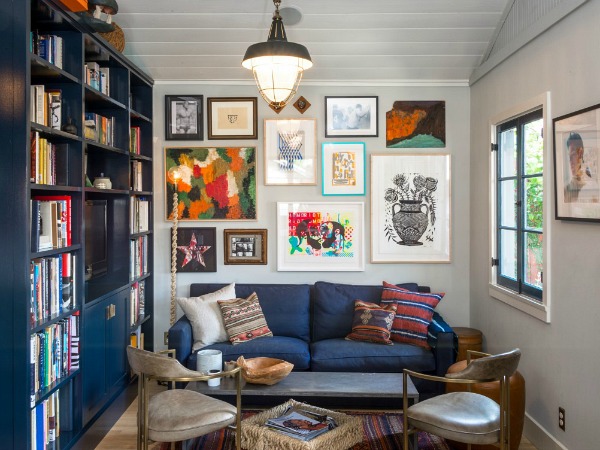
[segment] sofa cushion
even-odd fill
[[[354,301],[358,299],[380,305],[382,290],[382,285],[358,285],[324,282],[314,282],[314,296],[312,334],[312,341],[319,341],[324,339],[343,338],[351,332],[354,312]],[[399,286],[416,291],[419,286],[415,283],[406,283]],[[236,293],[239,286],[236,284]]]
[[[227,342],[217,343],[204,348],[219,350],[223,353],[223,361],[236,361],[240,355],[247,359],[257,357],[270,357],[284,360],[294,364],[294,370],[308,370],[310,366],[310,355],[308,343],[300,339],[280,336],[273,336],[256,339],[236,345]],[[196,370],[196,360],[197,354],[195,352],[188,358],[187,365],[190,369]]]
[[[346,336],[345,340],[350,340],[376,343],[389,345],[393,344],[390,338],[390,329],[395,316],[397,305],[393,304],[385,306],[377,305],[373,303],[356,300],[353,321],[352,332]]]
[[[273,336],[273,335],[266,322],[257,294],[253,293],[247,298],[239,298],[234,300],[218,301],[222,313],[225,326],[230,341],[234,344],[238,344],[247,341],[262,337]]]
[[[401,372],[403,368],[407,368],[418,371],[426,372],[435,371],[435,359],[433,353],[423,348],[407,344],[397,343],[391,346],[364,342],[348,341],[344,339],[339,338],[318,341],[311,344],[311,371],[349,372]]]

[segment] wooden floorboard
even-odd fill
[[[89,450],[93,449],[104,450],[136,450],[136,442],[137,390],[135,382],[130,385],[85,434],[73,448],[73,450]],[[518,450],[537,450],[527,439],[523,438]],[[150,395],[166,388],[152,383]],[[152,443],[149,450],[159,450],[160,443]]]

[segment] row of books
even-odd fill
[[[30,134],[30,154],[31,158],[30,179],[31,183],[50,185],[65,184],[68,164],[67,144],[59,144],[53,143],[42,137],[38,131],[32,131]]]
[[[31,285],[30,308],[30,320],[32,327],[37,323],[43,323],[74,308],[75,300],[75,265],[76,255],[68,253],[58,255],[33,259],[30,264],[30,279]]]
[[[95,113],[85,113],[84,130],[84,138],[107,145],[114,146],[115,142],[114,138],[115,118],[113,117],[108,118]]]
[[[148,236],[141,236],[137,238],[130,240],[130,279],[134,279],[140,277],[148,272],[147,265],[148,241]]]
[[[131,161],[131,170],[130,174],[131,180],[130,186],[133,191],[142,191],[143,187],[142,176],[143,166],[141,161]]]
[[[149,230],[149,208],[150,202],[146,198],[142,197],[132,197],[130,204],[130,227],[131,233],[135,233],[144,232]]]
[[[30,34],[30,51],[34,53],[57,67],[62,69],[63,65],[63,57],[64,45],[62,36],[44,34],[40,34],[34,30]]]
[[[57,442],[60,435],[64,420],[61,416],[60,403],[60,390],[58,390],[31,410],[31,450],[53,450],[57,448]]]
[[[94,62],[86,62],[84,66],[85,82],[86,84],[95,89],[106,95],[110,95],[110,67],[100,67],[98,63]]]
[[[30,380],[30,397],[31,407],[35,406],[37,395],[58,380],[67,376],[73,370],[79,368],[79,312],[76,313],[47,327],[43,330],[30,336],[30,369],[31,373]]]
[[[62,125],[62,91],[59,89],[48,89],[43,85],[31,85],[30,106],[30,121],[52,128],[60,130]]]
[[[132,283],[130,294],[130,325],[133,326],[135,325],[139,318],[145,314],[145,282],[143,281]]]
[[[72,242],[71,215],[71,196],[63,195],[57,196],[34,196],[30,202],[31,208],[31,235],[32,251],[35,252],[60,248],[70,246]]]
[[[131,126],[130,129],[130,147],[129,151],[133,154],[141,154],[141,130],[139,126]]]
[[[291,437],[304,441],[309,441],[337,427],[335,420],[330,416],[318,414],[303,408],[296,406],[290,406],[281,416],[269,419],[266,423],[267,427],[273,430]]]

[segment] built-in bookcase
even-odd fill
[[[2,449],[70,449],[86,428],[118,394],[130,379],[125,350],[133,335],[148,348],[152,345],[153,282],[152,101],[153,81],[95,33],[86,28],[75,14],[64,10],[62,4],[54,0],[23,0],[1,3],[0,9],[5,25],[0,42],[0,77],[4,91],[0,105],[0,130],[4,146],[0,166],[0,191],[3,195],[0,225],[1,240],[0,277],[3,293],[0,303],[0,353],[4,378],[0,388],[3,406],[0,418]]]

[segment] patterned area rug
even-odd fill
[[[402,414],[398,413],[348,412],[344,411],[348,414],[359,416],[363,419],[363,427],[364,435],[363,442],[354,446],[349,450],[402,450]],[[225,429],[195,439],[189,448],[193,450],[235,450],[235,436],[233,431]],[[419,450],[451,450],[444,439],[421,431],[418,435]],[[256,413],[256,411],[243,412],[244,418]],[[162,444],[160,450],[169,450],[169,444]]]

